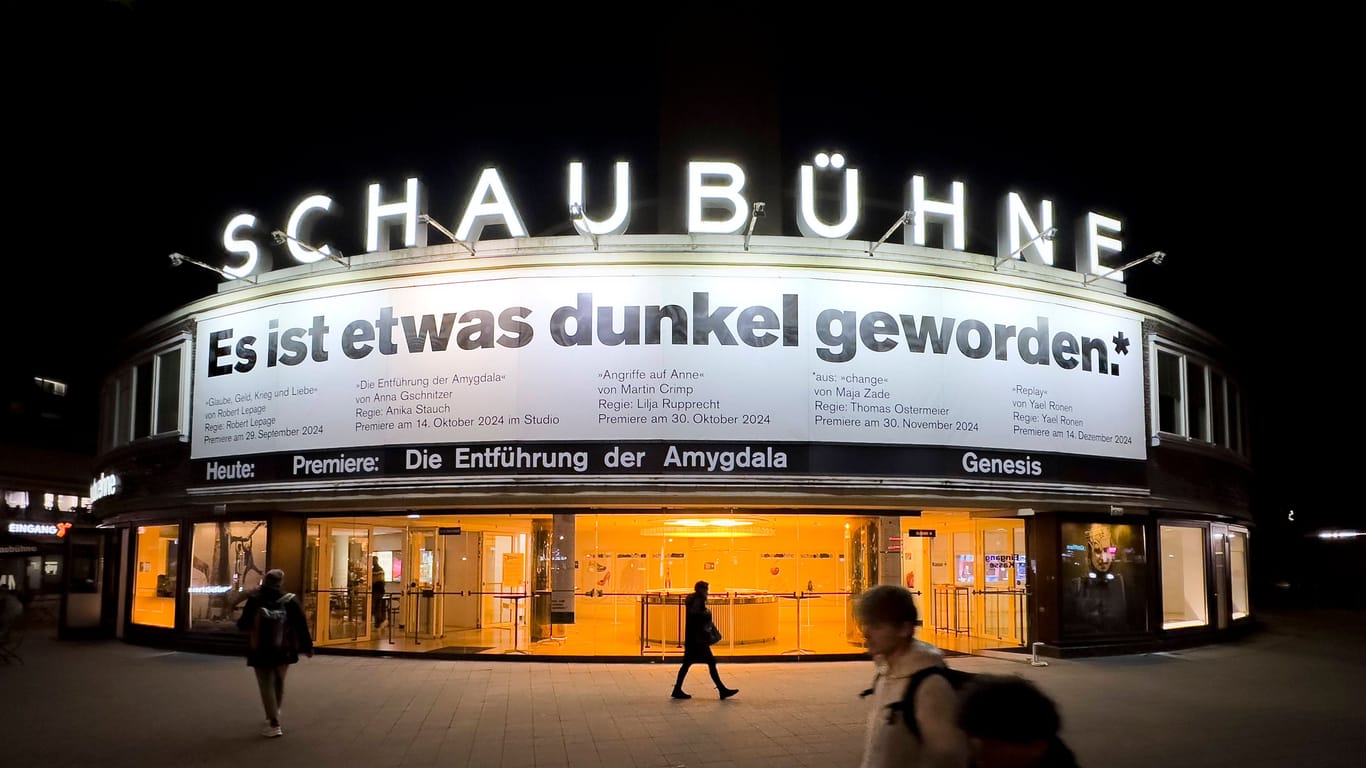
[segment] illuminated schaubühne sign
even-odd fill
[[[804,238],[846,239],[861,222],[860,170],[847,166],[842,155],[819,153],[811,164],[800,165],[796,224]],[[687,234],[739,234],[751,215],[751,204],[744,194],[746,175],[742,166],[731,162],[689,161],[687,175]],[[408,178],[400,192],[377,183],[368,185],[365,224],[366,253],[390,250],[390,229],[401,225],[403,248],[426,246],[427,230],[421,218],[428,214],[425,188],[418,178]],[[925,176],[913,175],[908,184],[906,208],[912,213],[904,227],[904,243],[925,246],[929,223],[942,225],[944,248],[965,250],[967,218],[965,183],[952,180],[948,200],[927,198]],[[1040,235],[1055,226],[1052,200],[1039,200],[1036,220],[1020,195],[1011,191],[1001,201],[1003,225],[998,233],[997,254],[1001,259],[1010,256],[1048,266],[1054,265],[1054,244]],[[484,168],[452,234],[462,242],[477,241],[486,226],[503,225],[513,238],[529,236],[526,225],[496,167]],[[625,234],[631,220],[630,163],[615,163],[611,214],[599,220],[588,216],[583,162],[568,164],[566,211],[572,211],[575,229],[584,236]],[[313,227],[335,207],[334,198],[316,193],[298,202],[290,211],[285,229],[287,250],[298,263],[308,264],[339,255],[331,245],[311,247]],[[1089,211],[1082,218],[1075,240],[1077,271],[1101,276],[1112,271],[1100,262],[1101,254],[1122,252],[1121,220]],[[254,273],[260,264],[260,246],[249,235],[259,231],[257,217],[247,212],[233,215],[223,231],[222,244],[238,260],[223,269],[237,279]],[[842,175],[841,218],[837,221],[824,221],[816,211],[816,172]],[[1122,272],[1110,275],[1111,280],[1123,281]]]
[[[531,265],[515,273],[454,270],[303,287],[278,295],[208,308],[196,315],[191,451],[194,485],[483,482],[490,478],[610,478],[637,475],[846,478],[874,475],[919,482],[1144,484],[1146,450],[1141,315],[1131,309],[1029,287],[888,269],[861,271],[805,263],[799,271],[763,264],[622,263],[586,259],[569,267]],[[836,155],[800,167],[796,224],[805,238],[846,239],[860,223],[860,174]],[[687,233],[737,235],[752,221],[743,168],[733,162],[688,163]],[[387,251],[390,235],[402,230],[402,247],[426,246],[425,197],[420,180],[411,177],[401,190],[370,184],[365,219],[367,252]],[[630,164],[615,164],[609,205],[586,200],[584,164],[569,163],[566,208],[580,234],[594,237],[626,233],[631,217]],[[924,176],[908,182],[906,244],[925,245],[927,223],[941,227],[946,248],[964,250],[967,226],[964,184],[953,180],[948,201],[927,198]],[[1055,226],[1052,201],[1029,204],[1012,192],[1002,199],[1001,253],[1051,267],[1054,245],[1041,235]],[[524,238],[528,230],[496,168],[485,168],[451,235],[467,244],[492,225]],[[311,242],[310,226],[326,221],[335,201],[315,194],[293,206],[281,239],[301,264],[336,256],[335,247]],[[1120,251],[1120,221],[1088,212],[1077,235],[1080,270],[1100,273],[1099,254]],[[257,219],[243,212],[223,232],[224,245],[241,260],[228,271],[243,277],[258,267]],[[821,218],[815,202],[817,173],[840,199],[838,221]],[[820,207],[833,220],[833,199]]]

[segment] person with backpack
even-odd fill
[[[282,592],[284,573],[281,569],[271,569],[265,573],[261,589],[249,595],[237,624],[239,629],[249,633],[247,663],[255,672],[267,721],[261,734],[269,738],[284,735],[279,721],[285,679],[289,666],[298,662],[300,653],[313,657],[313,644],[305,616],[293,593]]]
[[[1061,720],[1054,702],[1032,683],[1020,677],[999,675],[976,675],[964,689],[959,721],[968,739],[972,768],[1079,768],[1075,756],[1059,736]]]
[[[872,700],[866,731],[861,768],[965,768],[968,764],[968,742],[958,723],[958,684],[963,674],[946,667],[940,650],[914,638],[918,615],[911,592],[899,586],[878,585],[860,595],[854,612],[877,670],[874,685],[862,695]]]

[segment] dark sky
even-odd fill
[[[1070,255],[1072,218],[1089,209],[1122,217],[1129,257],[1163,249],[1169,260],[1129,272],[1130,294],[1165,306],[1220,337],[1250,399],[1261,507],[1338,510],[1332,487],[1346,461],[1317,457],[1316,440],[1355,438],[1346,339],[1354,234],[1326,214],[1351,163],[1347,102],[1356,100],[1334,45],[1317,46],[1299,30],[1237,27],[1218,19],[1099,18],[1032,37],[1037,20],[939,20],[923,16],[850,18],[835,8],[801,19],[702,8],[676,19],[619,15],[601,22],[583,8],[471,12],[450,18],[383,3],[344,20],[329,6],[282,12],[273,4],[82,2],[30,8],[11,27],[11,163],[19,170],[20,236],[6,259],[8,355],[22,367],[90,389],[120,356],[119,340],[147,321],[212,291],[218,278],[186,266],[172,272],[170,251],[221,264],[220,231],[231,213],[248,210],[281,227],[294,201],[324,191],[347,207],[320,237],[359,253],[365,184],[420,175],[429,189],[432,214],[453,226],[482,166],[498,165],[532,234],[568,234],[560,209],[565,163],[578,158],[601,170],[614,159],[631,159],[641,202],[638,231],[681,231],[681,222],[653,222],[663,135],[697,149],[777,142],[777,183],[790,193],[797,166],[822,149],[843,149],[864,174],[866,202],[860,239],[875,239],[901,210],[910,174],[968,184],[971,251],[994,250],[994,204],[1007,191],[1054,199]]]

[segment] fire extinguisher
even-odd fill
[[[908,571],[906,578],[906,585],[908,589],[915,590],[915,580],[913,571]]]

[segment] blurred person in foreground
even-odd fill
[[[873,704],[868,717],[861,768],[964,768],[968,765],[966,738],[958,726],[958,694],[946,677],[936,674],[925,676],[915,691],[912,712],[904,713],[900,706],[912,674],[929,667],[944,667],[943,654],[935,647],[914,638],[918,614],[911,592],[899,586],[879,585],[861,594],[854,612],[878,671],[873,686],[867,693]],[[917,736],[904,720],[915,717]]]
[[[1031,682],[1016,676],[980,675],[963,692],[959,722],[967,736],[972,768],[1078,768],[1075,756],[1059,737],[1061,720],[1054,702]]]

